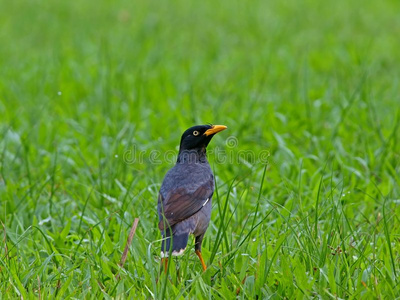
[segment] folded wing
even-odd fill
[[[158,206],[160,217],[160,221],[158,226],[161,231],[168,226],[172,226],[190,217],[199,211],[209,200],[212,196],[213,192],[213,183],[212,179],[199,186],[194,192],[189,191],[185,188],[177,188],[168,192],[165,199],[160,192],[158,199]]]

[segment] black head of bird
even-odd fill
[[[190,128],[186,130],[183,134],[181,138],[180,147],[180,152],[186,150],[198,150],[205,149],[208,145],[214,135],[219,132],[227,128],[226,126],[222,125],[198,125]]]
[[[195,251],[201,262],[204,271],[207,269],[201,254],[201,245],[211,217],[211,209],[212,197],[214,190],[214,177],[206,157],[206,148],[214,135],[228,127],[221,125],[198,125],[188,129],[183,133],[180,144],[180,148],[176,165],[168,171],[164,179],[159,193],[158,202],[159,227],[163,237],[161,248],[161,256],[165,263],[165,272],[167,269],[169,255],[177,256],[183,254],[188,242],[188,238],[191,233],[195,236]]]

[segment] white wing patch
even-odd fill
[[[203,205],[202,204],[203,207],[208,203],[209,199],[208,197],[207,199]]]

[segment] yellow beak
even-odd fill
[[[228,126],[222,125],[212,125],[212,128],[211,128],[206,131],[205,131],[204,135],[208,136],[214,134],[215,134],[228,128],[226,127]]]

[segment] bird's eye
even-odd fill
[[[199,132],[197,131],[193,131],[193,135],[196,136],[200,135],[199,134]]]

